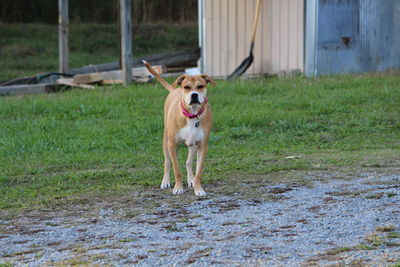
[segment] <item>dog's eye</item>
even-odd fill
[[[197,88],[200,89],[204,88],[204,85],[198,85]]]
[[[192,88],[189,86],[184,86],[184,89],[188,89],[188,90]]]

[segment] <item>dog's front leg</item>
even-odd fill
[[[177,152],[176,150],[177,146],[174,141],[174,140],[169,139],[168,142],[168,148],[173,167],[175,178],[175,185],[173,190],[173,194],[178,194],[178,195],[183,193],[183,188],[182,175],[179,168],[179,165],[177,157]]]
[[[188,149],[188,157],[186,162],[187,178],[188,185],[189,187],[193,187],[194,185],[194,180],[193,169],[192,167],[193,161],[197,148],[196,146],[189,146]]]
[[[166,189],[170,187],[170,166],[171,162],[170,157],[168,146],[168,141],[166,133],[164,133],[163,142],[164,163],[164,174],[161,185],[161,189]]]
[[[194,192],[196,196],[205,196],[206,194],[202,187],[201,182],[201,178],[204,166],[204,162],[207,152],[208,148],[207,143],[203,143],[198,146],[197,160],[196,173],[194,181]]]

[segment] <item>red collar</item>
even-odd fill
[[[206,105],[208,101],[208,98],[205,98],[202,106],[197,114],[193,114],[188,111],[185,106],[184,101],[181,102],[182,110],[183,115],[188,118],[190,119],[197,118],[204,112]]]

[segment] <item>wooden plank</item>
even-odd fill
[[[194,49],[170,52],[157,54],[143,57],[144,59],[153,65],[164,65],[168,67],[178,67],[182,66],[189,67],[193,66],[193,67],[197,66],[197,61],[200,56],[200,52],[198,48],[194,48]],[[74,74],[83,74],[97,72],[102,72],[116,70],[120,69],[119,62],[112,62],[110,63],[101,64],[95,65],[90,65],[70,70],[69,73]],[[138,59],[134,59],[132,64],[132,68],[139,67],[143,66],[142,60],[143,58]]]
[[[121,84],[123,83],[122,79],[112,79],[114,80],[110,79],[106,79],[108,80],[103,80],[99,83],[107,85],[112,84]]]
[[[17,78],[9,80],[5,80],[0,82],[0,86],[8,86],[12,85],[27,84],[36,84],[37,82],[37,76],[30,76],[32,77],[27,77]]]
[[[115,71],[101,72],[85,74],[79,74],[74,76],[74,83],[79,84],[86,84],[99,82],[103,80],[109,80],[122,79],[123,74],[123,70],[113,70]]]
[[[122,80],[124,83],[123,72],[122,70],[114,70],[116,71],[101,72],[85,74],[81,74],[75,75],[73,80],[75,84],[82,84],[95,83],[100,82],[104,80]],[[131,73],[130,77],[132,77],[131,82],[134,77],[136,79],[141,78],[147,78],[151,76],[151,73],[145,67],[141,67],[139,68],[135,68],[131,69]],[[157,73],[162,74],[163,72],[163,67],[159,65],[157,66],[153,66]]]
[[[73,75],[80,74],[84,74],[88,73],[99,72],[110,71],[120,69],[120,65],[118,61],[113,62],[100,64],[95,64],[97,65],[92,64],[84,66],[77,68],[72,69],[68,72],[71,74],[75,74]]]
[[[110,79],[108,80],[103,80],[99,83],[101,84],[108,85],[117,84],[121,84],[123,83],[122,79]],[[150,81],[152,79],[149,77],[133,77],[133,81],[136,83],[146,83]]]
[[[57,79],[57,84],[65,85],[73,87],[81,88],[86,89],[95,89],[95,87],[91,85],[81,84],[76,84],[73,79],[74,78],[61,78]]]
[[[0,88],[0,95],[11,95],[28,94],[32,94],[45,93],[54,92],[61,88],[63,86],[59,84],[28,84],[26,85],[22,85],[2,86]]]
[[[59,72],[63,73],[67,73],[69,69],[69,50],[68,46],[69,30],[69,25],[68,4],[69,0],[58,0],[59,22],[58,20],[59,50]]]
[[[131,0],[120,0],[120,16],[121,38],[121,53],[120,57],[122,73],[122,78],[124,85],[129,85],[132,81],[132,71],[131,73],[133,57],[132,52],[132,36],[131,13]]]

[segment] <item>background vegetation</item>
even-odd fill
[[[58,14],[58,1],[52,0],[20,0],[16,1],[0,0],[0,81],[18,77],[34,75],[39,73],[57,71],[58,67],[58,34],[57,30]],[[197,12],[197,0],[134,0],[132,4],[133,32],[133,49],[134,57],[141,57],[155,53],[180,50],[188,48],[192,49],[198,46]],[[119,60],[119,29],[118,22],[119,0],[102,1],[94,0],[69,0],[70,26],[70,68],[91,64],[106,63]]]
[[[197,22],[197,0],[133,0],[132,3],[133,20],[134,24],[161,22]],[[7,23],[35,23],[58,24],[58,1],[54,0],[17,0],[13,1],[7,0],[0,0],[0,22]],[[69,11],[70,15],[70,20],[75,23],[116,23],[118,18],[119,0],[109,0],[105,1],[93,0],[69,0],[70,7]]]
[[[34,75],[38,73],[57,71],[58,67],[58,34],[56,25],[42,24],[0,24],[0,81],[17,77]],[[70,68],[79,67],[85,65],[118,61],[119,54],[118,24],[70,24]],[[197,24],[186,23],[182,24],[163,24],[144,24],[133,26],[133,56],[139,58],[143,56],[161,52],[173,51],[197,47],[198,43]]]

